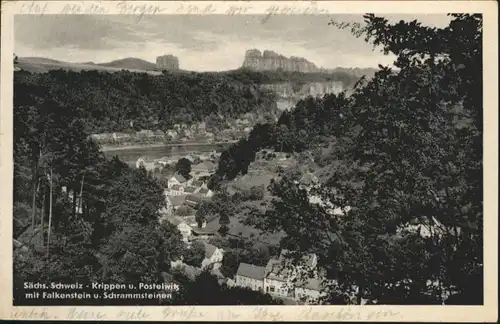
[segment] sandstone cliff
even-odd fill
[[[161,56],[157,57],[156,62],[156,67],[157,69],[168,70],[179,70],[179,61],[177,57],[173,55],[163,55],[165,56]]]
[[[275,71],[280,69],[289,72],[316,73],[337,74],[345,74],[357,78],[365,75],[369,78],[372,77],[377,70],[373,68],[346,68],[338,67],[333,69],[329,69],[318,67],[313,63],[302,57],[293,57],[288,58],[282,55],[272,51],[266,50],[262,53],[256,49],[251,49],[246,52],[242,67],[256,71]]]
[[[326,81],[324,82],[312,82],[301,85],[296,85],[290,82],[286,82],[262,85],[263,88],[274,92],[278,95],[277,103],[278,109],[283,110],[291,108],[301,99],[311,96],[315,97],[319,96],[321,97],[329,93],[337,94],[345,90],[349,90],[341,81]]]
[[[253,49],[246,52],[244,61],[242,67],[258,71],[273,70],[294,71],[308,73],[315,72],[319,72],[320,70],[314,63],[310,62],[304,58],[293,56],[289,58],[275,52],[266,50],[262,54],[259,50]]]

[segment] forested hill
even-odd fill
[[[296,185],[298,171],[291,166],[268,186],[273,196],[273,207],[269,210],[251,215],[251,224],[268,233],[285,232],[281,243],[300,251],[300,255],[317,253],[318,264],[326,269],[327,275],[335,284],[324,288],[330,302],[339,301],[339,288],[347,296],[356,295],[356,305],[364,298],[382,304],[483,304],[483,204],[482,133],[483,127],[482,68],[482,15],[453,14],[449,26],[442,29],[424,27],[414,22],[400,22],[392,25],[385,19],[367,13],[367,40],[396,55],[397,71],[382,66],[370,81],[360,82],[350,97],[340,94],[302,100],[290,111],[284,111],[276,123],[257,124],[249,135],[222,153],[217,173],[210,183],[216,188],[219,179],[230,180],[247,173],[259,150],[271,149],[292,154],[308,151],[322,171],[320,187],[311,190],[323,204],[309,202],[307,191]],[[353,208],[341,216],[333,215],[328,205]],[[419,231],[430,228],[428,235]]]
[[[93,133],[150,129],[164,129],[176,123],[190,124],[210,116],[220,119],[234,118],[247,112],[264,113],[273,112],[276,108],[275,94],[260,88],[256,82],[234,74],[186,73],[175,74],[165,73],[159,76],[123,71],[112,73],[97,71],[82,71],[78,72],[59,70],[54,70],[47,73],[32,73],[24,71],[16,72],[14,76],[14,108],[22,110],[48,100],[53,100],[67,109],[77,111],[84,118],[88,133]]]
[[[268,84],[287,83],[298,86],[313,82],[340,82],[345,87],[351,87],[357,81],[357,77],[341,72],[334,74],[273,71],[257,72],[242,69],[224,72],[165,72],[161,75],[131,72],[124,70],[114,73],[94,70],[77,72],[60,69],[42,73],[31,73],[27,71],[16,71],[14,78],[14,104],[16,109],[49,99],[56,101],[68,109],[81,110],[80,114],[86,121],[87,132],[92,133],[139,130],[144,129],[166,129],[177,123],[189,124],[202,121],[209,116],[216,119],[232,119],[246,113],[267,114],[276,112],[276,94],[262,86]]]

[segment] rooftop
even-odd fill
[[[185,177],[178,173],[175,173],[172,178],[175,178],[178,182],[182,183],[188,181],[185,178]]]
[[[207,188],[201,188],[199,191],[199,193],[204,194],[208,193],[209,191],[209,189]]]
[[[169,199],[169,200],[174,207],[177,207],[182,205],[186,199],[186,196],[180,195],[182,196],[168,196],[167,199]]]
[[[204,242],[203,243],[205,247],[205,258],[211,258],[214,253],[218,248],[210,243]]]
[[[200,163],[192,166],[192,170],[199,170],[208,171],[212,171],[216,169],[216,165],[210,161],[204,161]]]
[[[196,189],[195,187],[188,186],[190,187],[186,187],[184,190],[184,192],[189,193],[193,193],[197,190]]]
[[[262,280],[265,276],[266,272],[266,268],[245,263],[240,263],[237,271],[236,275],[254,279],[258,280]]]
[[[317,291],[321,291],[322,280],[318,279],[309,279],[302,285],[299,286],[302,288]]]

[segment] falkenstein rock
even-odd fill
[[[301,57],[293,57],[288,58],[280,54],[273,51],[266,50],[262,53],[256,49],[251,49],[246,52],[244,61],[242,67],[258,71],[276,71],[274,70],[292,71],[308,73],[313,72],[320,72],[320,69],[313,63]]]
[[[168,70],[179,70],[179,61],[177,57],[173,55],[165,55],[161,56],[158,56],[156,60],[156,65],[157,69]]]

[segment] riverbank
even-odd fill
[[[137,144],[118,146],[115,145],[101,144],[101,151],[104,152],[122,151],[131,150],[152,148],[171,147],[178,147],[201,146],[211,146],[232,144],[237,142],[237,140],[231,140],[223,142],[194,142],[172,143],[168,144],[164,143],[141,144]]]

